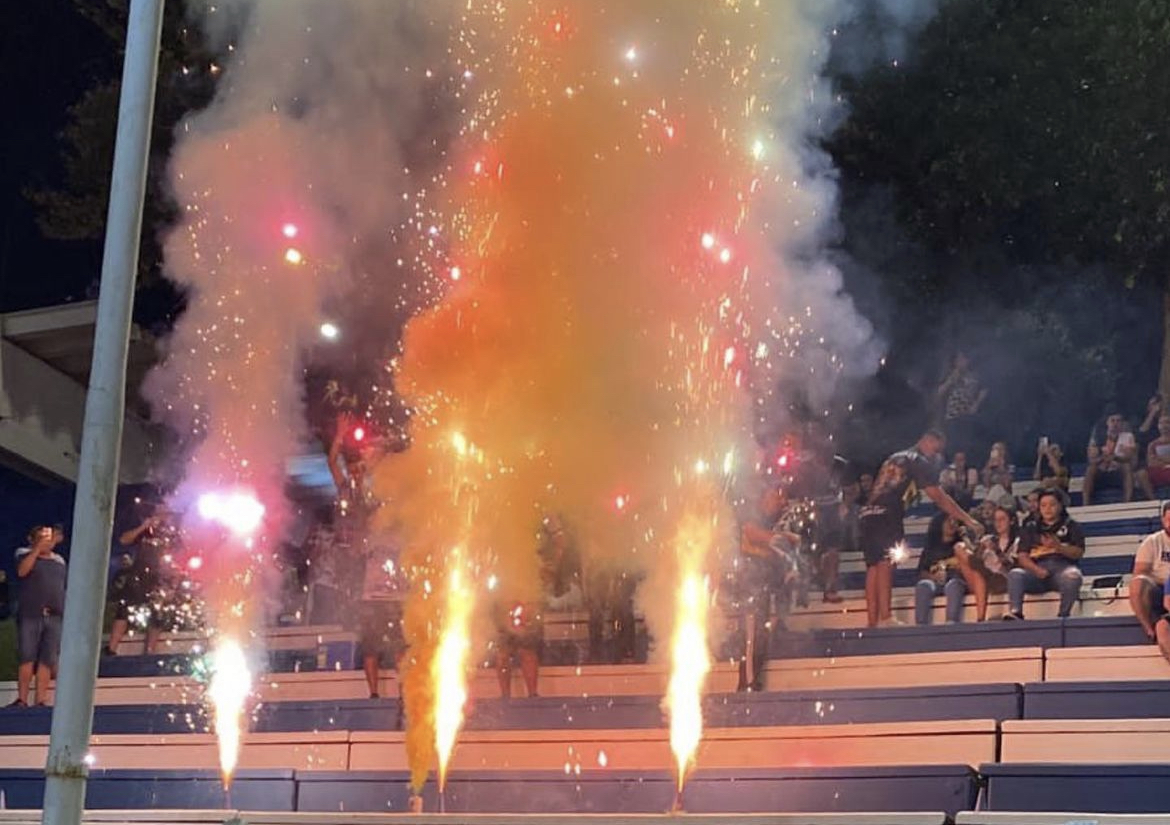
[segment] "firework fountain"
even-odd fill
[[[283,465],[302,437],[302,363],[310,341],[323,333],[324,307],[354,285],[352,261],[395,246],[373,277],[396,295],[408,279],[414,308],[385,389],[410,407],[410,449],[381,461],[372,474],[383,523],[393,520],[404,550],[400,566],[413,583],[404,621],[410,648],[403,685],[412,786],[419,792],[432,768],[446,784],[469,694],[468,675],[486,640],[484,616],[540,599],[535,533],[542,518],[556,512],[586,539],[586,569],[627,569],[645,578],[639,603],[671,673],[664,699],[680,794],[699,757],[704,686],[710,666],[711,577],[720,553],[733,548],[735,477],[751,473],[756,436],[783,413],[778,379],[798,380],[815,409],[847,366],[870,367],[870,330],[840,294],[840,276],[821,254],[835,199],[829,167],[809,142],[827,129],[834,102],[820,78],[832,22],[846,6],[835,0],[644,0],[612,3],[578,0],[323,3],[261,0],[215,5],[207,20],[229,54],[214,104],[183,127],[171,174],[185,221],[167,240],[168,273],[188,292],[188,308],[147,391],[189,446],[182,493],[209,492],[203,516],[263,514],[208,560],[220,652],[250,632],[265,553],[287,519],[281,495]],[[433,146],[442,169],[413,178],[399,151],[406,141]],[[239,690],[222,688],[225,719],[234,715]],[[455,125],[452,141],[427,126],[431,118]],[[422,31],[442,48],[418,48]]]
[[[832,196],[810,161],[805,141],[830,103],[815,75],[823,58],[832,3],[646,2],[614,4],[534,1],[511,4],[468,2],[455,26],[451,76],[463,118],[447,172],[439,176],[416,222],[420,265],[441,285],[442,298],[408,323],[395,367],[396,386],[413,408],[412,449],[376,468],[375,486],[404,529],[405,565],[417,582],[406,612],[412,662],[405,675],[409,758],[417,791],[437,754],[442,779],[452,747],[450,718],[458,718],[467,689],[446,689],[448,652],[487,641],[466,636],[478,624],[452,612],[435,588],[455,568],[466,591],[461,610],[486,615],[493,604],[526,603],[537,591],[534,528],[543,514],[558,512],[590,539],[586,566],[619,561],[647,577],[643,593],[672,593],[672,599],[639,599],[651,630],[672,665],[665,702],[680,796],[702,736],[701,698],[709,667],[710,572],[732,542],[731,479],[752,464],[753,434],[782,406],[774,391],[783,373],[821,374],[827,387],[843,369],[839,352],[860,346],[868,331],[844,301],[833,311],[851,323],[835,340],[809,334],[819,321],[812,307],[834,306],[840,275],[815,255]],[[468,490],[474,490],[476,516],[470,524],[459,517]]]

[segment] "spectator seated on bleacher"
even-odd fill
[[[1149,445],[1161,435],[1160,421],[1163,415],[1163,405],[1161,393],[1155,392],[1148,401],[1145,416],[1135,431],[1136,453],[1135,482],[1150,500],[1155,500],[1154,486],[1151,482],[1148,471],[1149,467],[1148,457]]]
[[[1015,508],[1007,506],[998,506],[994,512],[991,530],[981,539],[971,560],[968,582],[975,597],[977,622],[986,621],[989,592],[1004,593],[1007,589],[1007,573],[1016,565],[1019,548],[1019,530]]]
[[[946,620],[950,623],[961,622],[964,600],[968,588],[960,564],[967,565],[968,554],[965,548],[957,520],[941,511],[932,518],[927,531],[924,548],[919,558],[918,572],[920,577],[915,588],[915,619],[918,626],[931,624],[934,599],[942,593],[946,596]]]
[[[1070,471],[1063,461],[1063,452],[1060,444],[1048,443],[1047,437],[1040,439],[1033,476],[1034,480],[1039,481],[1041,488],[1058,488],[1068,492],[1070,484]]]
[[[1003,492],[1012,493],[1015,467],[1010,463],[1005,442],[1000,441],[993,444],[981,474],[981,479],[987,491],[988,498],[997,498],[1002,494],[995,489],[1000,487]]]
[[[1154,499],[1154,488],[1170,486],[1170,415],[1159,416],[1157,425],[1158,429],[1158,436],[1149,443],[1146,450],[1146,467],[1144,473],[1145,486],[1149,486],[1148,494]]]
[[[1030,491],[1023,499],[1021,508],[1018,515],[1019,524],[1021,528],[1034,523],[1039,517],[1039,499],[1042,488]]]
[[[1058,615],[1062,618],[1067,617],[1078,598],[1083,577],[1078,563],[1085,551],[1085,537],[1082,527],[1066,513],[1063,492],[1056,490],[1043,490],[1039,499],[1039,518],[1022,529],[1016,568],[1008,572],[1009,612],[1004,615],[1004,619],[1024,619],[1023,602],[1025,593],[1060,592],[1060,604]]]
[[[1129,599],[1134,613],[1150,640],[1157,638],[1156,625],[1165,614],[1164,591],[1170,571],[1170,501],[1162,503],[1161,512],[1162,529],[1146,537],[1139,546],[1135,556],[1132,578],[1129,587]]]
[[[952,463],[943,469],[939,480],[940,486],[945,491],[964,509],[969,509],[974,502],[975,492],[979,482],[979,472],[968,464],[966,452],[960,450],[954,453]]]
[[[1103,420],[1093,429],[1087,449],[1088,462],[1083,483],[1083,503],[1087,506],[1092,504],[1095,492],[1103,484],[1112,484],[1122,487],[1124,502],[1132,501],[1136,458],[1136,439],[1122,416],[1114,410],[1108,410]]]
[[[996,510],[999,505],[999,499],[994,499],[988,496],[977,506],[970,510],[970,514],[983,528],[985,532],[989,532],[993,529],[994,523],[994,515]],[[1002,494],[1003,498],[1011,498],[1006,494]]]

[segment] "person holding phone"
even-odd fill
[[[27,707],[29,691],[35,675],[35,701],[38,706],[46,706],[50,681],[56,668],[60,648],[66,581],[66,562],[55,550],[63,539],[63,533],[50,526],[36,526],[29,532],[27,545],[16,550],[17,577],[20,583],[17,625],[18,669],[17,698],[9,707]]]
[[[1060,444],[1050,443],[1048,437],[1041,437],[1039,442],[1033,476],[1035,480],[1039,481],[1042,488],[1060,488],[1067,492],[1070,484],[1070,471],[1063,461],[1063,452]]]
[[[990,497],[992,488],[999,486],[1005,492],[1010,494],[1013,488],[1014,476],[1014,467],[1010,462],[1005,441],[1000,441],[993,444],[982,472],[982,481]]]
[[[1107,410],[1104,418],[1092,432],[1087,450],[1088,462],[1083,485],[1083,499],[1086,506],[1091,505],[1096,491],[1104,483],[1120,484],[1123,492],[1123,502],[1132,501],[1133,493],[1136,451],[1136,439],[1121,414],[1114,410]]]

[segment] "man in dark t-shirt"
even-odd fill
[[[61,624],[64,606],[66,579],[66,562],[55,550],[61,540],[53,527],[39,526],[29,532],[28,545],[16,551],[17,575],[20,583],[17,628],[19,665],[18,674],[18,696],[11,706],[27,707],[29,690],[35,674],[36,705],[46,705],[51,672],[56,668],[61,639]]]
[[[904,542],[903,522],[907,505],[922,491],[940,508],[979,536],[983,529],[976,520],[964,511],[938,484],[945,437],[933,429],[924,434],[914,446],[891,455],[883,462],[869,495],[859,510],[859,543],[867,566],[866,579],[867,623],[870,627],[883,623],[892,623],[891,603],[894,559],[892,552]]]

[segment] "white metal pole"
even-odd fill
[[[137,267],[164,0],[130,0],[129,15],[91,371],[85,407],[84,424],[76,493],[62,645],[55,695],[42,818],[43,825],[80,825],[83,810],[98,663],[123,425],[126,366]]]

